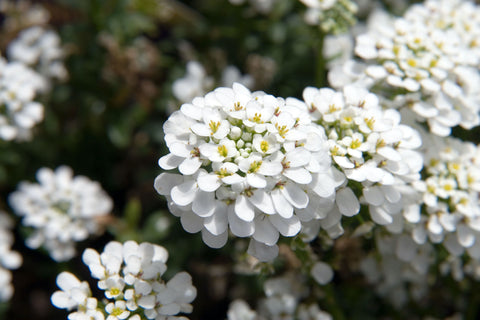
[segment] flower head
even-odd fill
[[[166,269],[166,263],[168,256],[166,249],[158,245],[147,243],[138,244],[132,240],[122,243],[113,241],[108,243],[102,253],[90,248],[85,250],[82,257],[85,264],[89,267],[92,277],[98,280],[97,285],[99,289],[104,291],[104,299],[97,299],[91,296],[91,291],[86,282],[81,282],[73,275],[66,272],[60,274],[57,278],[57,284],[63,290],[55,292],[52,296],[52,302],[56,307],[71,310],[77,309],[69,317],[86,314],[96,320],[101,319],[113,320],[124,319],[136,320],[145,319],[177,319],[176,315],[180,313],[190,313],[192,309],[191,302],[196,298],[196,289],[192,285],[191,276],[185,272],[177,273],[170,281],[165,281],[162,276]]]
[[[267,246],[274,246],[280,234],[284,236],[295,236],[300,230],[300,220],[296,213],[309,205],[310,197],[327,197],[334,194],[335,185],[317,186],[325,184],[319,176],[331,176],[325,133],[321,127],[311,123],[308,112],[295,105],[302,104],[299,100],[277,98],[262,92],[252,92],[238,83],[231,88],[219,88],[182,106],[180,110],[172,114],[164,126],[166,140],[170,153],[160,159],[158,164],[165,170],[178,169],[182,175],[171,173],[160,173],[155,182],[156,191],[167,197],[172,213],[180,217],[184,228],[190,232],[202,231],[203,240],[211,247],[221,247],[226,243],[228,229],[237,237],[249,237]],[[311,220],[313,216],[304,215],[304,220]],[[180,121],[188,125],[176,126]],[[319,196],[316,189],[322,189]]]
[[[43,245],[47,249],[54,260],[61,261],[68,260],[75,255],[74,242],[85,240],[90,234],[98,233],[101,229],[101,225],[95,218],[109,214],[112,208],[112,201],[102,189],[100,185],[83,176],[74,176],[70,167],[62,166],[53,171],[47,168],[42,168],[37,171],[37,177],[38,183],[22,182],[16,191],[9,196],[9,202],[16,214],[23,217],[22,223],[26,226],[34,228],[33,232],[27,239],[27,245],[32,248],[38,248]]]
[[[378,23],[372,23],[367,33],[358,36],[355,51],[357,55],[367,61],[365,73],[377,83],[380,91],[385,90],[389,97],[386,101],[392,107],[400,108],[406,106],[409,111],[414,113],[420,121],[427,122],[432,133],[442,136],[449,136],[452,127],[459,125],[469,130],[480,123],[478,101],[480,92],[477,85],[480,75],[478,68],[480,61],[479,46],[476,40],[480,24],[480,9],[469,1],[429,0],[424,3],[411,6],[403,17],[383,19]]]

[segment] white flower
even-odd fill
[[[121,319],[122,320],[127,318],[130,314],[131,313],[127,310],[126,309],[126,305],[125,301],[121,301],[117,300],[117,301],[109,303],[105,306],[105,311],[109,314],[106,319],[107,320],[117,320]]]
[[[89,286],[86,281],[81,282],[76,276],[71,273],[67,272],[61,272],[57,277],[56,282],[61,291],[57,291],[53,294],[51,298],[52,304],[58,308],[66,309],[71,310],[80,306],[86,306],[89,298],[91,298],[91,291]]]
[[[91,293],[85,281],[81,283],[76,277],[68,273],[59,275],[57,283],[63,291],[55,293],[51,301],[58,307],[79,310],[68,317],[80,317],[87,308],[86,314],[97,320],[103,317],[108,320],[127,319],[135,320],[146,319],[177,319],[176,315],[180,313],[192,313],[192,307],[191,303],[196,297],[196,290],[193,286],[191,276],[185,272],[178,273],[167,282],[161,277],[165,271],[168,253],[164,247],[148,243],[137,244],[134,240],[121,243],[112,240],[105,247],[102,253],[90,248],[85,250],[82,257],[84,263],[89,267],[92,277],[98,280],[97,287],[105,293],[105,306],[104,310],[97,308],[96,303],[91,302]]]
[[[378,14],[372,18],[368,32],[357,37],[356,54],[367,61],[365,72],[374,81],[377,92],[393,92],[394,99],[385,99],[385,103],[392,107],[405,108],[416,115],[418,120],[428,123],[431,132],[440,136],[449,136],[452,127],[459,125],[469,130],[480,123],[478,103],[480,92],[474,85],[480,78],[478,67],[480,61],[479,46],[474,39],[477,37],[480,23],[480,9],[466,1],[430,0],[420,4],[412,5],[405,13],[403,17],[397,18],[389,17],[385,14],[378,19]]]
[[[63,166],[53,171],[47,168],[42,168],[37,171],[37,177],[38,183],[23,182],[19,184],[18,189],[9,196],[9,202],[16,214],[22,217],[23,224],[34,229],[32,235],[27,238],[26,242],[29,247],[36,248],[43,246],[47,249],[54,260],[61,261],[67,260],[74,256],[75,252],[74,244],[78,241],[83,241],[91,234],[100,233],[102,225],[95,218],[109,214],[112,208],[112,201],[97,182],[92,181],[86,177],[82,176],[73,177],[73,172],[69,167]]]
[[[428,243],[421,245],[416,244],[408,235],[404,234],[384,236],[379,233],[375,233],[376,248],[375,255],[368,256],[362,260],[360,268],[370,283],[374,284],[377,292],[381,297],[387,297],[398,309],[408,302],[408,293],[415,300],[419,300],[424,297],[429,287],[427,273],[433,262],[434,248]]]
[[[333,271],[331,267],[327,264],[323,262],[316,262],[312,268],[311,273],[311,274],[314,278],[319,284],[324,285],[330,282],[333,278]]]
[[[34,100],[36,94],[44,90],[46,85],[45,79],[38,74],[21,63],[17,62],[12,62],[8,63],[0,56],[0,139],[9,141],[14,140],[27,140],[31,138],[31,132],[34,126],[43,120],[44,106]]]
[[[415,199],[417,212],[421,209],[422,215],[412,221],[409,212],[404,212],[405,219],[415,224],[411,227],[412,239],[417,243],[422,244],[428,240],[433,243],[441,243],[448,250],[451,260],[466,253],[468,255],[473,254],[470,258],[477,261],[480,257],[475,254],[480,228],[480,200],[478,194],[480,177],[478,173],[478,166],[480,158],[480,151],[476,145],[453,138],[441,138],[426,134],[424,138],[427,142],[425,147],[424,180],[413,185],[420,196]]]
[[[246,302],[242,300],[234,300],[229,306],[229,308],[227,314],[227,319],[230,320],[253,320],[258,319],[258,316],[256,312],[250,308]]]
[[[339,171],[337,175],[335,207],[331,209],[331,213],[324,217],[323,228],[332,228],[332,234],[341,234],[339,213],[349,217],[357,214],[360,210],[360,202],[367,203],[372,220],[378,224],[385,225],[393,223],[393,216],[399,213],[404,205],[402,194],[413,192],[410,182],[420,180],[419,172],[422,167],[422,156],[415,150],[421,146],[420,134],[410,127],[400,123],[400,114],[394,110],[384,110],[380,107],[378,97],[360,86],[345,86],[342,93],[328,88],[318,89],[309,86],[304,90],[303,95],[311,119],[324,128],[327,136],[331,157]],[[356,195],[349,186],[344,186],[346,181],[354,181],[361,184],[362,196]]]
[[[53,79],[64,80],[68,77],[68,73],[63,63],[63,60],[65,55],[64,51],[61,47],[61,41],[59,36],[54,30],[47,30],[39,26],[35,26],[21,31],[16,39],[9,43],[7,50],[7,56],[10,61],[17,61],[33,69],[50,81]]]
[[[288,237],[295,236],[300,230],[301,225],[295,211],[307,208],[311,197],[330,197],[335,191],[325,137],[323,129],[311,123],[306,106],[300,100],[276,98],[263,92],[252,92],[236,82],[232,88],[219,88],[202,97],[195,98],[191,104],[185,104],[167,120],[164,126],[167,145],[171,153],[161,158],[158,164],[165,170],[178,169],[183,176],[167,173],[160,174],[155,181],[155,188],[162,195],[166,196],[173,214],[180,217],[183,227],[189,232],[202,232],[202,238],[210,247],[222,247],[227,240],[228,229],[237,237],[250,237],[266,246],[274,246],[280,234]],[[190,126],[174,126],[181,119]],[[186,160],[192,170],[184,170]],[[303,215],[304,221],[309,216]]]

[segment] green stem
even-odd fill
[[[340,306],[338,305],[335,292],[332,284],[328,284],[328,285],[323,286],[323,288],[326,294],[326,299],[328,302],[328,309],[327,309],[335,320],[345,320],[346,318]]]
[[[327,77],[325,60],[323,54],[323,50],[325,34],[320,30],[318,34],[318,40],[316,41],[317,53],[316,51],[317,56],[315,76],[316,86],[319,88],[325,87],[327,84]]]

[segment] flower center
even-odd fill
[[[250,169],[249,167],[248,173],[253,173],[257,172],[260,168],[262,164],[262,161],[253,161],[250,166]]]
[[[219,121],[215,122],[216,121],[211,120],[209,124],[209,126],[212,132],[211,134],[214,135],[212,134],[216,133],[220,125],[220,122]]]
[[[218,148],[218,152],[221,156],[226,157],[227,157],[228,153],[228,151],[225,145],[220,145]]]
[[[269,147],[269,145],[267,141],[261,141],[260,146],[261,151],[265,153],[266,152],[268,151]]]

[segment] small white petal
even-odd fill
[[[303,208],[307,207],[309,201],[309,197],[305,191],[295,184],[291,183],[287,183],[283,186],[284,187],[280,189],[284,197],[296,208]]]
[[[193,202],[196,192],[197,188],[196,185],[196,181],[192,180],[190,180],[172,188],[171,192],[171,196],[174,203],[181,206],[185,206]]]
[[[312,176],[309,171],[304,168],[291,168],[284,171],[283,174],[286,177],[297,183],[302,184],[309,184],[312,180]]]
[[[264,175],[271,176],[279,174],[282,172],[283,168],[282,164],[279,162],[268,162],[264,161],[257,172]]]
[[[363,190],[363,195],[368,203],[377,206],[383,204],[384,200],[384,195],[381,188],[378,186],[372,186],[370,187],[365,187]]]
[[[272,199],[275,207],[275,208],[279,215],[285,218],[289,218],[293,215],[293,211],[294,211],[293,207],[290,203],[284,196],[280,189],[276,189],[271,192]]]
[[[316,262],[312,269],[311,270],[311,274],[316,281],[321,285],[324,285],[330,282],[333,278],[334,274],[332,268],[327,264],[323,262]]]
[[[228,232],[224,232],[218,235],[214,235],[209,232],[205,229],[203,229],[202,232],[202,241],[210,247],[215,249],[223,247],[226,243],[228,239]]]
[[[265,188],[267,184],[266,178],[263,176],[259,174],[253,173],[248,173],[246,177],[247,183],[254,188]]]
[[[339,190],[338,189],[336,197],[336,202],[340,212],[344,215],[350,217],[358,213],[360,209],[360,205],[358,199],[350,188],[343,188]]]
[[[224,202],[218,201],[215,210],[214,214],[209,217],[205,218],[204,225],[207,230],[214,235],[219,235],[223,233],[227,230],[228,226],[227,213],[227,206]]]
[[[215,192],[205,192],[201,190],[198,190],[192,204],[192,211],[198,215],[204,218],[210,216],[214,213],[216,204],[215,196]]]
[[[267,217],[270,221],[277,229],[283,236],[290,237],[297,235],[300,232],[301,226],[300,220],[294,214],[291,218],[286,219],[278,215],[271,215]]]
[[[196,233],[200,231],[203,227],[203,218],[202,218],[195,214],[190,212],[186,212],[182,214],[181,219],[181,223],[184,230],[190,233]]]
[[[271,261],[277,257],[278,255],[279,249],[277,245],[272,246],[268,246],[253,239],[249,242],[249,246],[247,252],[251,255],[255,257],[262,262],[267,262]]]
[[[459,224],[457,227],[457,233],[456,231],[458,242],[465,248],[472,247],[475,242],[475,234],[473,230],[464,224]]]
[[[171,153],[164,156],[159,159],[158,163],[161,168],[165,170],[171,170],[176,168],[182,163],[185,158],[177,156]]]
[[[183,179],[182,175],[176,174],[166,173],[162,173],[158,176],[157,176],[154,182],[154,187],[157,192],[161,195],[170,195],[171,191],[173,187],[182,183]]]
[[[386,225],[390,224],[394,221],[393,220],[392,216],[385,211],[382,207],[376,207],[370,206],[369,209],[372,220],[376,223],[380,225]]]
[[[257,241],[265,244],[271,246],[275,245],[278,240],[279,236],[278,230],[274,227],[266,216],[260,216],[255,219],[255,231],[252,237]]]
[[[234,235],[238,237],[247,237],[251,236],[254,232],[255,229],[253,221],[248,222],[243,220],[239,218],[235,212],[233,205],[230,205],[228,209],[228,220],[230,227],[231,230]]]
[[[239,196],[238,196],[235,202],[235,214],[241,219],[248,222],[253,221],[255,214],[253,205],[248,201],[245,195],[241,195]]]
[[[209,174],[205,172],[200,172],[198,176],[197,181],[199,189],[200,189],[206,192],[212,192],[218,189],[221,185],[221,181],[216,174],[213,173]]]
[[[197,172],[200,167],[202,163],[198,157],[193,157],[191,158],[187,158],[180,164],[178,168],[181,173],[185,175],[192,175]]]
[[[248,200],[256,207],[263,212],[267,214],[275,214],[276,212],[271,196],[262,189],[258,189],[254,191],[252,196],[248,197]]]

